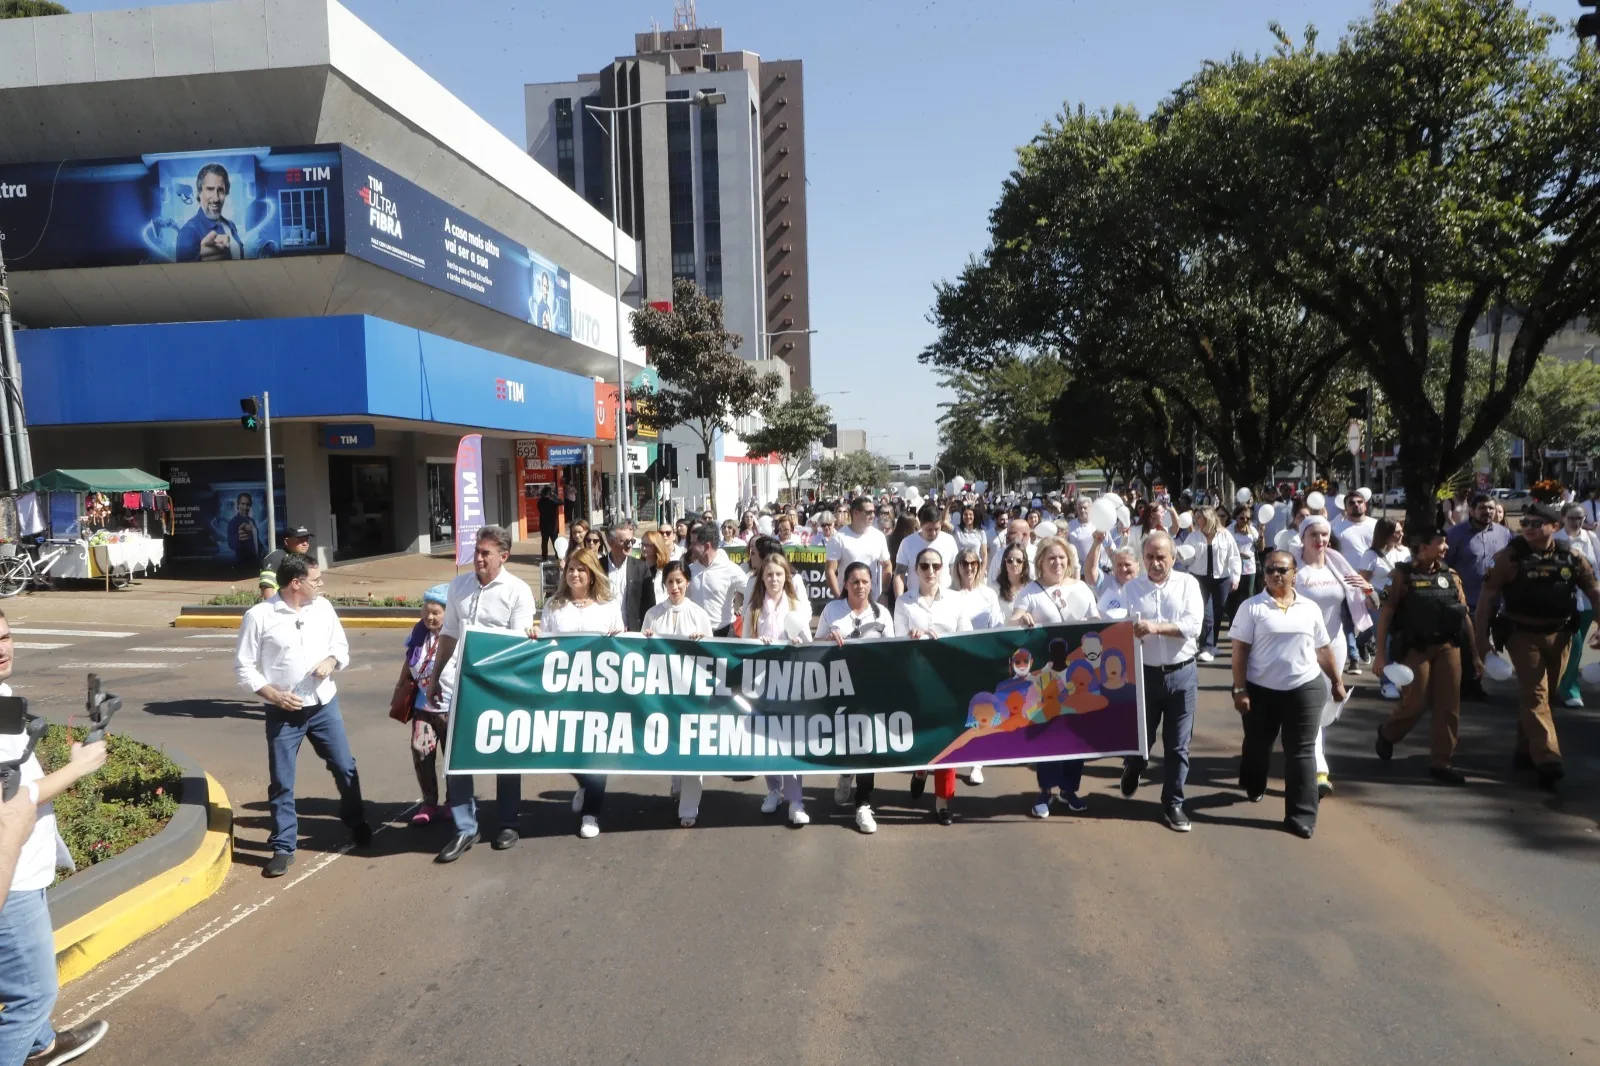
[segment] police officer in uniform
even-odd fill
[[[1451,765],[1459,734],[1462,645],[1471,655],[1473,632],[1469,624],[1465,591],[1459,576],[1443,561],[1449,545],[1442,530],[1428,529],[1413,537],[1411,562],[1396,565],[1377,623],[1374,671],[1381,678],[1389,652],[1415,675],[1413,681],[1403,689],[1399,705],[1379,728],[1375,752],[1384,763],[1392,758],[1396,743],[1402,740],[1431,706],[1430,776],[1443,784],[1464,785],[1465,776]]]
[[[1549,700],[1563,673],[1576,627],[1574,590],[1580,590],[1592,600],[1600,591],[1587,560],[1553,537],[1561,522],[1558,510],[1542,502],[1529,507],[1521,517],[1521,536],[1497,554],[1483,585],[1475,617],[1479,668],[1494,622],[1497,637],[1503,636],[1504,654],[1514,668],[1521,694],[1515,762],[1516,768],[1535,768],[1540,788],[1552,791],[1564,772]],[[1598,629],[1590,645],[1600,649],[1600,633]],[[1503,602],[1503,613],[1498,621],[1496,615]]]

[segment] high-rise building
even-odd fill
[[[787,366],[792,388],[810,386],[810,335],[802,62],[795,60],[768,61],[749,51],[726,51],[722,29],[697,26],[692,3],[679,3],[673,29],[636,34],[634,52],[574,81],[526,85],[528,153],[640,243],[640,270],[633,296],[642,300],[669,300],[673,278],[691,277],[709,294],[723,300],[727,327],[744,338],[741,354],[750,359],[776,358]],[[608,115],[589,110],[661,99],[684,101],[617,114],[619,210],[613,210]],[[720,106],[704,107],[691,103],[701,91],[726,97]]]

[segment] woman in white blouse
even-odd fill
[[[787,642],[799,645],[811,640],[811,612],[808,599],[794,590],[792,568],[781,551],[766,557],[757,576],[759,582],[745,608],[742,632],[746,639],[758,639],[765,643]],[[787,800],[789,823],[795,826],[809,825],[809,817],[805,810],[801,776],[792,774],[769,775],[765,777],[769,791],[761,806],[762,814],[772,814]]]
[[[1194,554],[1186,566],[1186,571],[1200,582],[1205,610],[1203,628],[1197,644],[1199,649],[1198,659],[1202,662],[1212,662],[1217,652],[1221,628],[1227,617],[1226,602],[1241,578],[1241,563],[1238,547],[1232,535],[1222,525],[1214,508],[1201,506],[1194,509],[1192,529],[1178,543],[1194,548]]]
[[[1101,617],[1093,590],[1078,578],[1078,562],[1075,550],[1062,538],[1049,538],[1039,543],[1036,555],[1039,576],[1021,594],[1014,605],[1013,624],[1029,627],[1073,623],[1096,620]],[[1029,813],[1036,818],[1048,818],[1056,789],[1069,812],[1080,813],[1087,811],[1087,803],[1078,795],[1084,763],[1082,759],[1039,763],[1035,769],[1040,795]]]
[[[978,519],[976,507],[969,504],[960,509],[959,522],[952,533],[959,549],[969,549],[978,556],[980,563],[979,576],[988,572],[988,539]]]
[[[1581,661],[1585,638],[1594,619],[1596,605],[1590,603],[1583,593],[1574,591],[1578,624],[1573,636],[1567,667],[1562,676],[1557,692],[1551,694],[1553,699],[1560,697],[1567,708],[1580,708],[1584,706],[1580,691]],[[1555,535],[1556,540],[1565,541],[1573,552],[1583,556],[1593,569],[1600,563],[1600,540],[1595,533],[1584,528],[1585,512],[1583,503],[1568,503],[1563,511],[1563,527]]]
[[[563,567],[561,584],[556,593],[545,602],[540,619],[536,620],[528,635],[533,639],[560,634],[618,634],[626,629],[620,608],[595,552],[586,547],[569,553]],[[603,809],[607,783],[606,775],[581,774],[576,776],[578,784],[572,803],[574,812],[580,814],[579,836],[591,840],[600,834],[598,819]]]
[[[712,637],[714,628],[709,614],[686,596],[690,580],[688,560],[680,559],[669,562],[660,572],[665,598],[649,610],[643,618],[642,629],[644,636],[680,637],[697,640]],[[695,825],[703,789],[703,777],[697,775],[686,779],[678,775],[671,778],[671,793],[678,798],[678,812],[681,826],[688,829]]]
[[[842,579],[846,597],[828,602],[819,617],[818,638],[831,638],[841,646],[845,640],[882,639],[896,636],[889,610],[871,600],[872,572],[868,563],[857,561],[846,566]],[[871,807],[871,798],[875,783],[875,774],[842,774],[836,779],[835,804],[841,807],[851,802],[854,792],[854,818],[858,830],[864,834],[876,833],[877,825]]]
[[[1022,545],[1009,545],[1003,549],[995,580],[997,610],[986,628],[997,628],[1007,625],[1015,612],[1015,601],[1032,582],[1030,551]]]
[[[967,616],[973,631],[1002,627],[1009,615],[1003,614],[999,599],[994,589],[983,580],[986,564],[978,552],[969,547],[962,547],[957,553],[952,565],[954,566],[952,589],[964,599]],[[969,768],[967,777],[970,784],[977,785],[984,783],[983,766],[975,765]]]
[[[942,575],[944,563],[941,553],[932,547],[921,550],[914,560],[918,585],[914,596],[910,591],[897,599],[894,612],[894,628],[897,633],[916,639],[933,639],[954,633],[971,631],[972,625],[963,595],[944,586]],[[954,768],[935,770],[935,800],[934,815],[941,825],[951,825],[955,817],[948,804],[955,792],[956,772]],[[914,802],[920,799],[926,787],[927,774],[926,770],[913,773],[910,792]]]

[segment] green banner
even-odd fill
[[[750,641],[572,635],[532,640],[502,630],[468,629],[461,645],[462,664],[446,758],[449,773],[757,774],[886,771],[1140,754],[1146,748],[1138,652],[1130,621],[986,631],[931,640],[872,640],[776,646]]]

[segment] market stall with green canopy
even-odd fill
[[[159,536],[150,536],[153,514],[163,534],[170,531],[171,510],[168,481],[136,468],[108,468],[100,469],[53,469],[23,484],[16,508],[23,535],[42,533],[49,542],[68,547],[64,556],[51,562],[47,570],[53,578],[105,578],[108,583],[125,584],[133,572],[156,570],[164,557],[164,545]]]

